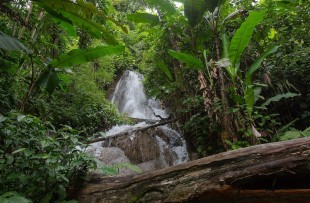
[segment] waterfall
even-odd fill
[[[104,165],[112,165],[122,161],[125,162],[130,162],[141,167],[143,171],[150,171],[186,162],[188,161],[188,155],[185,141],[182,137],[180,133],[166,125],[150,129],[142,133],[131,133],[127,136],[123,136],[112,140],[92,144],[92,147],[88,151],[98,158],[102,163]],[[154,99],[148,99],[145,94],[143,84],[143,77],[141,74],[127,70],[124,73],[118,82],[112,97],[111,102],[116,106],[120,113],[127,115],[128,117],[147,120],[160,121],[159,117],[167,119],[168,115],[162,104]],[[141,122],[134,125],[125,125],[115,126],[104,134],[109,136],[123,132],[133,130],[140,127],[145,127],[149,125],[145,122]],[[128,170],[122,171],[120,172],[128,173]]]
[[[133,118],[148,119],[152,119],[154,120],[159,119],[153,114],[159,115],[166,118],[166,112],[161,108],[159,103],[153,99],[147,99],[144,90],[143,83],[142,85],[143,76],[135,72],[126,70],[123,75],[117,84],[111,101],[118,109],[120,113],[126,113],[129,117]]]

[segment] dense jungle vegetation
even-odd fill
[[[77,145],[84,146],[92,136],[117,124],[128,122],[108,100],[109,89],[119,75],[126,69],[135,70],[144,74],[147,94],[163,101],[182,129],[190,148],[202,157],[224,151],[257,144],[310,136],[310,23],[310,5],[308,0],[140,0],[0,0],[0,186],[0,202],[72,202],[68,196],[70,186],[81,182],[87,170],[97,167],[95,161],[87,155],[76,149]]]

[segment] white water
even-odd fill
[[[159,120],[158,116],[156,118],[155,114],[158,115],[163,118],[168,117],[167,113],[163,107],[161,107],[160,103],[153,99],[147,99],[147,98],[144,92],[143,82],[143,76],[135,72],[126,70],[123,75],[117,84],[112,98],[112,102],[118,109],[120,113],[125,114],[129,117],[150,120]],[[165,154],[173,155],[172,165],[183,163],[188,161],[188,155],[186,147],[186,143],[181,134],[167,126],[163,126],[157,127],[163,132],[166,137],[166,141],[163,140],[159,135],[155,135],[158,145],[160,149],[160,157],[158,157],[161,162],[162,166],[166,167],[170,165],[166,161]],[[123,132],[133,130],[140,127],[145,127],[149,125],[145,122],[141,122],[135,125],[127,125],[115,126],[104,134],[107,136],[109,136]],[[102,152],[102,142],[92,144],[93,150],[93,154],[98,157]],[[133,132],[130,136],[130,140],[133,141],[136,136]]]
[[[137,73],[127,70],[123,75],[117,84],[117,85],[112,98],[112,103],[118,108],[119,112],[127,115],[132,118],[148,119],[159,120],[154,114],[159,115],[165,118],[167,115],[164,109],[160,108],[160,103],[152,99],[147,99],[144,90],[143,83],[142,85],[143,76]]]

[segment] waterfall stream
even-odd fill
[[[188,154],[185,140],[182,137],[180,133],[166,125],[154,128],[141,132],[129,133],[129,135],[125,135],[108,141],[93,143],[88,150],[88,152],[94,155],[100,161],[102,165],[111,165],[123,162],[129,162],[138,166],[144,171],[150,171],[186,162],[188,161]],[[132,118],[148,120],[159,121],[159,117],[164,118],[169,117],[166,111],[159,102],[153,99],[147,99],[147,98],[144,92],[143,82],[143,77],[141,74],[127,70],[120,79],[117,84],[111,100],[114,105],[118,108],[119,112]],[[134,125],[125,125],[115,126],[104,134],[107,136],[111,136],[118,133],[130,131],[140,127],[145,127],[149,125],[145,122],[141,122]],[[127,170],[120,170],[120,173],[125,174],[132,173]]]

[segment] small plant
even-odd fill
[[[124,168],[132,170],[133,172],[140,173],[142,172],[141,168],[137,166],[130,163],[117,163],[110,166],[105,166],[101,168],[102,173],[106,175],[115,175],[119,173],[119,170]]]

